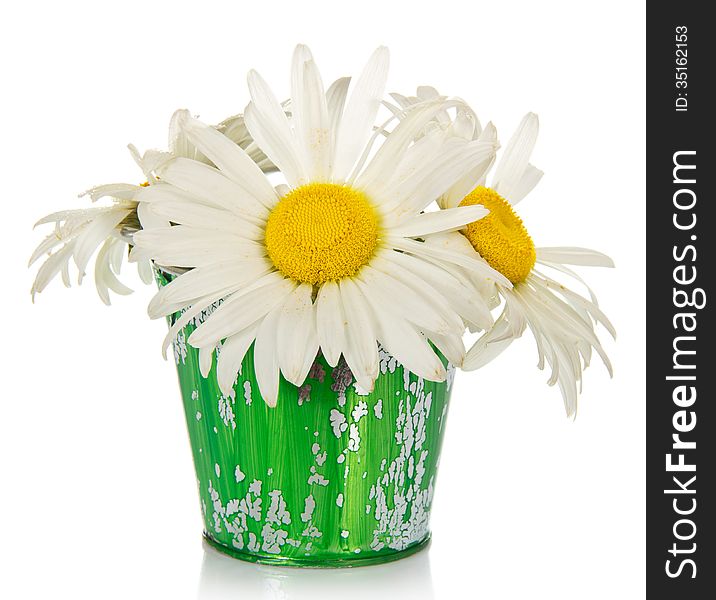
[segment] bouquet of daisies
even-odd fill
[[[151,319],[177,314],[164,341],[164,352],[186,325],[211,306],[215,308],[191,333],[186,342],[198,350],[202,375],[214,371],[221,391],[229,394],[250,348],[260,395],[270,407],[277,403],[280,378],[301,387],[320,352],[331,367],[343,360],[360,387],[369,393],[379,375],[379,351],[387,352],[412,373],[431,382],[446,380],[444,357],[453,365],[470,371],[486,365],[529,328],[536,342],[540,368],[551,367],[550,384],[559,384],[568,416],[575,413],[582,374],[595,351],[611,372],[609,361],[594,330],[598,322],[614,335],[613,328],[573,266],[613,266],[609,258],[598,252],[576,247],[537,248],[514,207],[538,184],[543,173],[529,162],[538,134],[538,116],[528,113],[498,156],[498,135],[490,122],[484,128],[466,101],[441,95],[432,87],[419,87],[415,96],[384,95],[389,59],[387,48],[377,48],[358,79],[340,78],[326,88],[310,51],[301,44],[293,55],[290,99],[281,102],[257,71],[248,73],[249,102],[243,112],[212,127],[181,109],[172,116],[167,151],[129,149],[142,172],[134,183],[101,184],[85,193],[97,206],[54,213],[37,222],[55,226],[31,256],[31,263],[44,258],[32,289],[33,297],[58,275],[70,286],[70,264],[74,262],[80,284],[95,253],[94,280],[101,299],[109,305],[111,292],[122,295],[132,291],[117,278],[125,258],[137,264],[142,281],[153,282],[153,270],[170,276],[148,305]],[[586,287],[586,296],[564,285],[565,276]],[[467,350],[463,337],[469,331],[479,335]],[[383,120],[378,118],[380,108],[390,111]]]

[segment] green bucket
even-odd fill
[[[370,394],[360,388],[342,359],[333,369],[319,353],[304,385],[298,388],[281,378],[277,407],[271,409],[262,401],[255,376],[252,349],[248,351],[231,395],[225,396],[219,389],[214,365],[207,379],[200,375],[198,351],[185,342],[191,332],[212,312],[210,307],[187,325],[174,342],[174,352],[194,462],[207,541],[218,550],[242,560],[291,566],[342,567],[376,564],[406,557],[425,547],[430,539],[429,518],[454,368],[443,358],[448,370],[448,381],[441,383],[428,382],[406,370],[381,348],[380,373]],[[170,278],[159,274],[160,286]]]

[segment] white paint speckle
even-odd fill
[[[382,419],[383,414],[382,413],[383,403],[383,399],[379,399],[373,408],[375,416],[378,419]]]
[[[202,413],[199,411],[197,411],[195,416],[197,421],[201,420],[202,416]]]
[[[352,418],[355,423],[359,422],[362,417],[368,414],[368,404],[364,401],[360,401],[354,408],[351,414]]]
[[[307,483],[310,485],[317,484],[323,486],[327,486],[329,482],[322,474],[316,472],[315,466],[311,466],[311,474],[308,479]]]
[[[272,523],[277,525],[284,524],[291,524],[291,518],[285,501],[280,490],[274,490],[269,493],[270,503],[266,515],[267,524]]]
[[[352,451],[357,452],[360,448],[360,443],[361,441],[358,428],[356,424],[352,423],[350,426],[348,449]]]
[[[398,401],[398,414],[395,420],[396,429],[395,442],[400,448],[400,454],[386,466],[387,459],[382,460],[380,468],[382,473],[371,487],[369,497],[373,504],[366,504],[366,515],[372,510],[377,525],[370,548],[377,552],[386,546],[395,550],[402,550],[410,544],[424,538],[427,533],[429,511],[433,493],[432,478],[424,488],[422,484],[426,469],[425,464],[429,452],[424,447],[428,431],[427,424],[433,401],[432,392],[426,392],[424,380],[404,370],[404,389],[408,394]]]
[[[337,506],[342,508],[343,507],[344,499],[344,495],[341,493],[339,493],[336,498],[336,504]]]
[[[315,456],[320,450],[320,446],[318,443],[314,443],[312,446],[312,452]]]
[[[446,381],[447,385],[447,389],[450,390],[453,384],[455,376],[456,368],[452,363],[448,363],[447,368]]]
[[[234,407],[236,400],[236,392],[235,388],[231,388],[229,395],[222,395],[218,400],[218,408],[219,414],[225,426],[230,427],[234,430],[236,429],[236,424],[235,420]]]
[[[300,515],[303,522],[307,522],[311,520],[316,504],[312,494],[305,498],[305,503],[304,512]]]
[[[245,479],[245,475],[241,470],[239,465],[236,465],[234,474],[236,482],[238,483],[244,480]]]
[[[217,464],[219,463],[215,463],[214,469],[217,477],[220,477],[221,474],[221,470],[219,465]]]
[[[349,531],[347,530],[342,530],[340,536],[345,539],[349,537]]]
[[[396,359],[392,356],[380,345],[378,349],[379,361],[379,366],[380,372],[384,374],[387,372],[394,373],[399,364]]]
[[[244,389],[244,397],[246,405],[251,405],[252,403],[252,391],[250,381],[246,380],[243,385]]]
[[[333,430],[334,435],[338,438],[340,438],[342,433],[346,430],[348,426],[346,420],[345,415],[337,409],[332,409],[330,413],[330,423]]]

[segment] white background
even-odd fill
[[[195,598],[199,597],[314,598],[369,596],[376,598],[637,598],[643,596],[645,519],[644,506],[644,8],[641,2],[373,2],[123,2],[24,2],[5,7],[0,30],[2,77],[3,326],[2,348],[0,596],[7,598],[74,597]],[[429,551],[383,567],[323,572],[257,567],[228,559],[202,547],[200,512],[173,363],[161,360],[159,347],[166,325],[146,319],[145,308],[152,289],[144,288],[108,308],[100,303],[91,284],[65,291],[58,280],[31,306],[26,259],[43,235],[30,226],[47,212],[84,205],[75,195],[92,184],[137,180],[139,175],[124,146],[131,141],[141,148],[165,147],[167,119],[176,108],[187,107],[210,123],[242,110],[248,100],[244,73],[255,66],[283,96],[287,95],[291,51],[297,41],[310,44],[326,80],[357,72],[375,46],[386,43],[393,51],[389,89],[408,93],[426,83],[470,101],[485,122],[493,119],[504,142],[525,111],[539,112],[542,130],[533,162],[547,174],[518,209],[538,245],[577,245],[601,249],[615,258],[616,270],[583,269],[619,332],[618,342],[605,342],[617,370],[612,381],[597,361],[588,369],[576,422],[566,420],[558,390],[545,386],[546,374],[537,370],[534,344],[528,335],[485,370],[457,375],[433,512],[433,543]]]

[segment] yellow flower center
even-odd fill
[[[479,204],[490,210],[489,214],[481,219],[467,225],[463,232],[477,252],[487,261],[489,265],[509,279],[514,285],[526,280],[536,261],[535,246],[525,227],[508,202],[492,189],[481,186],[475,189],[461,201],[460,206],[474,205]]]
[[[325,183],[311,183],[295,189],[282,198],[269,215],[265,233],[265,242],[268,254],[275,266],[286,276],[300,282],[316,285],[353,276],[369,261],[377,247],[380,229],[378,216],[364,193],[347,186]]]

